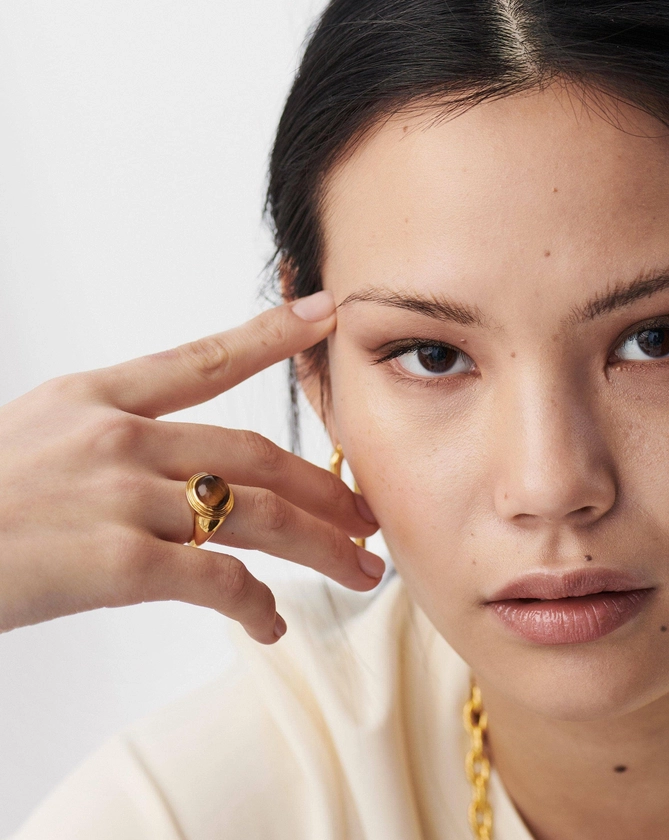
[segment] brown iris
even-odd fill
[[[638,334],[637,342],[642,351],[651,357],[658,358],[669,354],[669,330],[658,328],[646,330]]]
[[[444,346],[434,345],[429,345],[418,348],[417,356],[421,366],[431,373],[444,373],[452,368],[458,357],[459,353],[455,349]]]

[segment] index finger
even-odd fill
[[[108,368],[101,372],[105,378],[105,390],[114,405],[127,412],[153,418],[204,402],[229,389],[267,367],[303,351],[323,340],[336,326],[334,297],[328,289],[308,297],[273,308],[236,327],[163,352],[143,357]]]

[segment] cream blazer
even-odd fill
[[[11,840],[472,840],[467,818],[470,790],[463,765],[469,741],[462,725],[462,708],[469,691],[469,669],[409,598],[399,576],[392,576],[372,594],[356,593],[326,581],[272,585],[280,611],[287,619],[288,633],[273,647],[254,643],[237,624],[231,628],[240,655],[236,666],[213,682],[137,722],[107,741],[55,789]],[[489,793],[493,810],[495,840],[532,840],[493,767]]]

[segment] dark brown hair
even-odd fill
[[[669,2],[662,0],[353,0],[332,0],[312,31],[279,124],[270,162],[266,215],[274,233],[276,249],[272,283],[282,280],[281,294],[289,300],[321,290],[322,237],[318,218],[325,176],[365,132],[383,118],[413,105],[438,102],[452,115],[481,102],[558,82],[574,86],[592,108],[604,110],[599,92],[632,103],[669,126]],[[323,401],[329,396],[326,341],[304,354],[306,366],[299,374],[319,376]],[[293,411],[293,450],[299,451],[296,365],[291,359],[290,382]]]

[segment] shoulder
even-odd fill
[[[12,840],[123,839],[128,840],[157,836],[170,840],[206,840],[228,836],[268,836],[275,840],[312,838],[318,816],[303,805],[308,800],[342,827],[340,836],[347,836],[351,819],[342,789],[340,774],[341,730],[360,724],[362,718],[379,713],[378,704],[370,703],[369,691],[384,705],[380,695],[392,689],[387,681],[394,643],[406,609],[404,591],[398,578],[393,578],[372,598],[320,580],[297,584],[272,584],[279,608],[288,623],[288,634],[270,648],[254,643],[237,624],[230,627],[239,655],[236,666],[212,682],[130,726],[101,747],[57,788]]]

